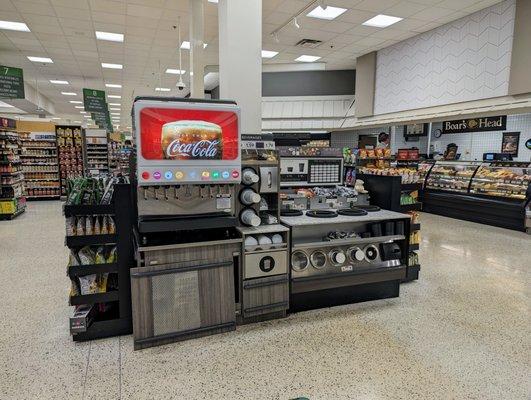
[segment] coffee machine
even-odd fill
[[[240,108],[232,101],[213,101],[198,99],[139,97],[133,103],[133,115],[136,144],[136,189],[137,209],[140,231],[152,223],[173,221],[177,223],[176,228],[233,226],[237,225],[236,206],[236,188],[241,180],[240,130],[239,123]],[[194,220],[191,224],[185,220]]]

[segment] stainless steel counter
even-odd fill
[[[319,218],[309,217],[305,215],[292,217],[281,216],[280,221],[285,224],[292,227],[312,225],[327,225],[347,223],[361,223],[388,220],[395,220],[409,218],[410,215],[386,210],[382,210],[375,212],[370,212],[364,216],[349,216],[339,215],[333,218]]]

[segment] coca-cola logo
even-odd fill
[[[170,143],[170,144],[167,148],[166,153],[168,157],[173,157],[180,156],[178,157],[205,158],[215,158],[218,151],[219,140],[203,140],[193,143],[182,143],[177,139]]]

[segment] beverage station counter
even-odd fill
[[[398,296],[400,283],[407,277],[410,216],[369,205],[366,193],[343,185],[342,157],[331,149],[321,156],[281,157],[265,139],[242,144],[239,122],[239,107],[233,102],[151,97],[134,99],[133,112],[137,147],[131,170],[131,210],[133,224],[132,233],[134,247],[128,257],[137,261],[130,270],[130,292],[134,349],[140,349],[232,330],[238,325],[285,317],[289,313],[315,308]],[[124,291],[129,289],[123,282],[119,285]]]

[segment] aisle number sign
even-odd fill
[[[107,112],[107,105],[105,97],[105,91],[98,90],[85,88],[83,90],[83,95],[84,107],[85,111],[94,112]]]
[[[17,68],[5,66],[0,66],[0,99],[21,99],[25,98],[24,86],[23,71],[21,68]]]

